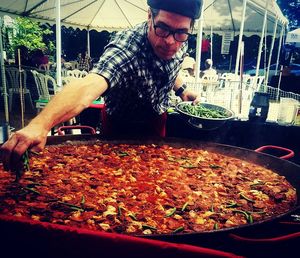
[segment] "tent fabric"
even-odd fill
[[[84,29],[94,29],[98,31],[104,30],[111,31],[116,31],[131,27],[146,20],[148,8],[147,0],[61,0],[61,24],[70,27]],[[204,18],[203,27],[204,31],[209,31],[212,29],[216,33],[222,33],[228,31],[233,31],[237,34],[239,34],[241,23],[241,16],[243,5],[243,0],[204,0]],[[7,14],[13,16],[27,16],[34,19],[51,24],[55,24],[55,0],[1,0],[0,15]],[[265,0],[248,0],[247,7],[246,18],[244,28],[244,35],[260,34],[264,16],[265,6]],[[274,0],[270,0],[268,6],[268,14],[267,33],[271,34],[273,30],[273,24],[277,18],[279,21],[278,31],[280,31],[282,25],[289,23]],[[199,25],[197,21],[196,28]]]
[[[203,28],[204,30],[209,32],[212,28],[213,32],[221,34],[225,32],[232,31],[237,35],[240,31],[242,16],[243,4],[243,0],[205,0]],[[247,0],[244,28],[243,34],[249,36],[254,35],[252,34],[260,35],[263,22],[266,4],[266,0]],[[284,26],[289,22],[283,15],[280,9],[277,4],[274,0],[269,0],[267,10],[268,8],[267,29],[267,34],[272,34],[276,20],[277,18],[279,22],[277,30],[278,34],[280,31],[282,26]]]
[[[286,43],[290,43],[296,45],[298,48],[300,45],[300,28],[296,29],[287,33],[286,42]]]
[[[113,31],[131,27],[146,20],[147,16],[148,6],[146,0],[80,0],[61,0],[61,24],[70,27],[84,29],[89,29]],[[42,22],[46,22],[50,24],[55,24],[55,18],[56,16],[55,9],[56,0],[34,0],[20,1],[3,0],[1,3],[0,12],[15,15],[27,16],[38,20]],[[26,7],[26,2],[28,3]]]

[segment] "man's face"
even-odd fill
[[[184,33],[190,32],[191,18],[183,16],[173,13],[162,10],[160,10],[157,16],[152,20],[152,15],[149,10],[148,25],[149,25],[148,38],[153,49],[156,55],[161,59],[168,60],[172,58],[180,48],[182,46],[183,42],[176,41],[172,33],[166,37],[161,37],[156,35],[155,31],[154,26],[158,26],[167,30],[169,29],[172,32],[176,31]],[[154,25],[153,23],[154,20]]]

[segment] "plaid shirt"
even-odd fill
[[[117,119],[125,119],[146,120],[148,115],[155,114],[161,114],[166,111],[169,106],[170,96],[170,92],[173,87],[183,59],[182,55],[187,51],[187,43],[184,43],[182,47],[171,60],[163,60],[158,58],[155,54],[147,37],[148,26],[146,21],[132,29],[117,33],[110,43],[107,46],[104,53],[91,72],[96,73],[102,76],[108,81],[109,87],[104,96],[107,113]]]

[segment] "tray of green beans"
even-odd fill
[[[211,130],[216,129],[225,124],[225,122],[234,118],[234,113],[230,110],[226,108],[221,106],[208,103],[202,103],[194,104],[190,101],[184,101],[177,104],[176,109],[187,121],[191,125],[199,129]]]

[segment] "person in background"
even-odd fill
[[[194,58],[189,56],[189,55],[190,54],[186,53],[183,60],[182,67],[181,67],[183,71],[188,71],[186,72],[190,75],[188,76],[195,76],[194,71],[195,67],[195,63],[196,63]]]
[[[205,59],[206,61],[209,57],[210,59],[210,51],[211,45],[210,41],[206,36],[204,32],[202,34],[201,54],[201,65],[200,69],[203,70],[205,69]]]
[[[78,63],[82,61],[82,53],[78,53],[77,59],[76,60]]]
[[[29,56],[29,51],[27,47],[23,45],[19,46],[15,49],[15,65],[18,66],[19,66],[19,54],[18,48],[20,51],[20,62],[22,66],[33,66],[31,60]]]
[[[182,100],[196,102],[200,101],[200,96],[186,87],[179,75],[184,54],[187,50],[187,41],[193,29],[195,19],[199,18],[203,0],[147,0],[149,7],[147,21],[117,34],[107,46],[99,61],[88,75],[81,79],[72,81],[64,87],[26,127],[12,134],[8,141],[3,144],[0,149],[0,157],[6,170],[14,171],[20,167],[20,160],[22,155],[28,148],[35,152],[43,149],[46,143],[48,133],[55,125],[68,120],[76,116],[86,108],[96,99],[103,95],[105,102],[105,107],[102,111],[102,133],[111,136],[129,135],[134,136],[154,135],[164,137],[166,133],[167,110],[170,105],[172,89]]]
[[[184,57],[179,74],[180,78],[182,79],[184,83],[194,83],[195,81],[194,69],[195,67],[195,59],[191,57],[190,57],[188,53],[187,52],[184,56]],[[178,99],[177,97],[176,99]]]
[[[80,53],[79,52],[78,59],[78,68],[79,70],[83,70],[89,72],[91,67],[91,59],[87,52],[87,50],[83,55]]]
[[[48,56],[45,55],[43,51],[44,50],[38,49],[36,49],[31,52],[31,58],[33,66],[38,67],[36,68],[40,68],[41,65],[49,65],[49,60]]]
[[[201,78],[205,76],[215,76],[217,75],[217,71],[213,68],[213,61],[210,59],[206,59],[205,64],[205,70],[204,70],[200,72],[200,76]]]
[[[66,56],[65,55],[61,55],[61,64],[63,65],[66,61]]]

